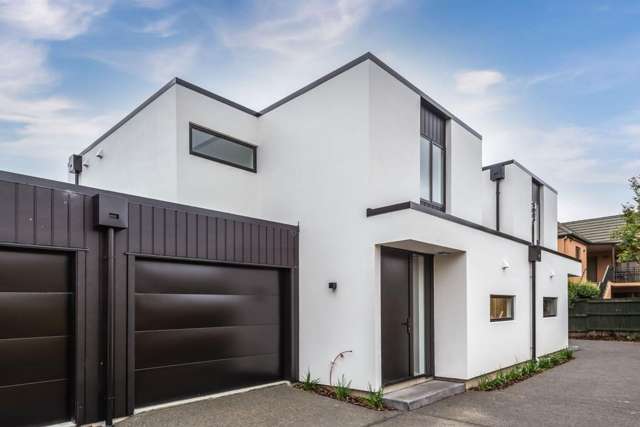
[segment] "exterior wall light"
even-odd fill
[[[337,289],[337,282],[329,282],[328,284],[328,288],[332,290],[334,293]]]
[[[502,263],[502,267],[501,267],[503,271],[505,271],[511,267],[509,263],[506,259],[503,259]]]
[[[550,273],[549,277],[551,278],[549,279],[553,279],[555,275],[555,271],[553,270],[551,270]]]
[[[103,149],[101,149],[96,153],[96,157],[102,159],[103,159],[104,155]]]

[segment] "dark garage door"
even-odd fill
[[[185,398],[274,381],[282,378],[281,341],[282,343],[280,283],[278,270],[145,260],[138,259],[136,263],[135,330],[135,400],[138,407],[160,402]]]
[[[71,398],[72,374],[73,319],[72,315],[73,299],[70,276],[70,258],[64,254],[26,252],[0,249],[0,425],[9,426],[47,424],[71,419],[72,402]]]

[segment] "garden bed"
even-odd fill
[[[573,339],[598,340],[609,341],[640,342],[640,332],[627,332],[593,331],[587,332],[570,332],[569,336]]]
[[[336,387],[319,384],[319,379],[312,379],[308,372],[302,382],[296,383],[292,387],[308,392],[311,392],[319,395],[373,410],[380,411],[389,411],[394,409],[386,407],[383,402],[383,388],[376,391],[372,390],[362,396],[359,392],[355,392],[349,388],[351,382],[347,383],[343,378],[339,381]]]
[[[513,384],[523,381],[531,377],[554,367],[565,363],[573,359],[573,350],[569,349],[565,349],[561,351],[548,356],[541,357],[535,361],[530,361],[510,369],[501,371],[494,375],[488,375],[482,378],[477,386],[471,390],[486,391],[500,390],[508,387]]]

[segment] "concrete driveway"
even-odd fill
[[[636,426],[640,425],[640,343],[574,341],[583,349],[575,354],[577,359],[501,391],[487,392],[468,392],[409,413],[373,411],[297,390],[287,386],[280,386],[143,413],[132,417],[118,424],[123,427],[162,426],[297,426],[301,425],[320,426],[417,426],[421,425],[448,426],[480,425],[487,426]]]

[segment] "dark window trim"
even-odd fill
[[[421,124],[420,137],[423,138],[430,143],[429,150],[429,162],[430,160],[429,171],[430,176],[429,185],[429,200],[420,197],[420,204],[441,211],[446,211],[446,205],[447,199],[446,195],[447,183],[447,162],[446,131],[446,118],[442,118],[444,122],[443,125],[443,142],[441,143],[436,141],[422,131],[422,124]],[[442,160],[442,182],[441,186],[442,196],[442,203],[434,202],[433,199],[433,163],[434,159],[433,152],[433,145],[435,145],[442,150],[443,159]],[[422,103],[421,108],[421,121],[422,123],[422,109],[432,110]]]
[[[557,317],[557,303],[558,297],[543,297],[543,318]],[[555,300],[555,310],[554,314],[549,315],[545,315],[544,312],[544,302],[547,300]]]
[[[502,318],[496,319],[491,318],[491,312],[490,315],[490,322],[496,322],[511,321],[515,319],[515,295],[490,294],[490,303],[492,298],[506,298],[510,299],[511,305],[511,316],[506,318]]]
[[[197,124],[189,122],[189,153],[192,155],[203,158],[223,164],[255,173],[257,173],[257,146],[238,139],[233,137]],[[229,141],[230,142],[250,148],[253,152],[253,167],[251,168],[247,167],[228,161],[198,152],[194,151],[193,147],[192,134],[193,129],[219,137]]]

